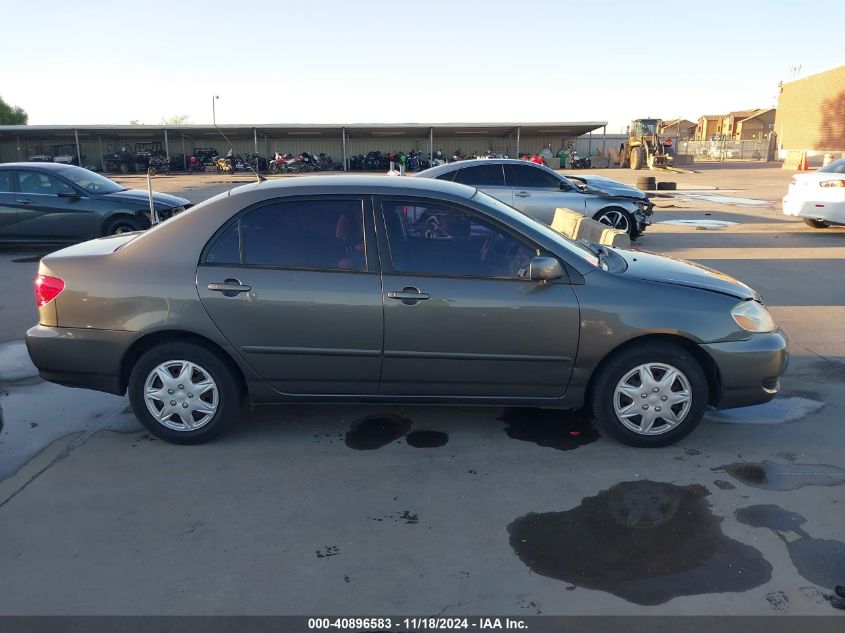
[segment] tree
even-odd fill
[[[132,119],[134,120],[130,120],[129,123],[131,125],[141,125],[141,124],[140,120],[136,119]]]
[[[161,123],[165,125],[172,125],[176,126],[183,125],[189,122],[189,115],[176,115],[166,118],[162,117]]]
[[[28,121],[28,115],[20,106],[12,106],[8,104],[0,97],[0,125],[26,125]]]

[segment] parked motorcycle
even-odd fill
[[[434,152],[432,159],[431,166],[436,166],[443,165],[447,163],[447,161],[441,149]]]
[[[569,168],[574,169],[587,169],[591,168],[591,157],[578,157],[577,151],[573,151],[569,159]]]
[[[170,173],[170,161],[168,158],[160,156],[151,156],[148,161],[147,172],[150,176],[154,176],[159,173],[169,175]]]
[[[383,169],[384,161],[380,151],[371,151],[361,160],[361,169],[366,170],[379,170]]]
[[[226,157],[218,157],[214,160],[214,164],[216,168],[218,174],[235,174],[235,161],[233,157],[228,156]]]

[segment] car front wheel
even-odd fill
[[[601,210],[593,216],[593,219],[612,228],[626,232],[633,240],[637,235],[636,227],[632,216],[629,212],[621,208],[614,207]]]
[[[708,383],[703,370],[697,360],[681,347],[669,344],[644,343],[627,348],[612,358],[602,367],[591,392],[591,404],[597,418],[611,436],[628,445],[640,447],[659,447],[673,444],[693,431],[703,417],[708,402]]]
[[[176,444],[201,444],[220,434],[236,420],[239,414],[242,398],[240,384],[231,368],[215,354],[192,343],[177,342],[158,345],[142,355],[132,369],[128,387],[130,403],[136,416],[153,435]]]

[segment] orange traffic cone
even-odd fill
[[[802,152],[802,156],[801,160],[799,164],[798,171],[808,171],[808,167],[807,152]]]

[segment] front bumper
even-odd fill
[[[708,353],[715,363],[718,372],[719,384],[718,401],[714,404],[721,409],[733,408],[765,403],[773,399],[780,389],[780,377],[786,370],[788,363],[787,339],[784,333],[778,329],[770,333],[753,334],[750,339],[742,341],[702,344],[701,348]]]
[[[121,377],[121,361],[137,333],[122,331],[55,327],[42,325],[36,325],[27,331],[26,342],[29,354],[41,377],[45,380],[66,386],[85,388],[120,395],[125,392]]]
[[[641,232],[644,231],[647,226],[652,224],[652,220],[654,203],[649,200],[645,200],[640,204],[636,204],[637,209],[634,213],[634,217],[638,227]]]

